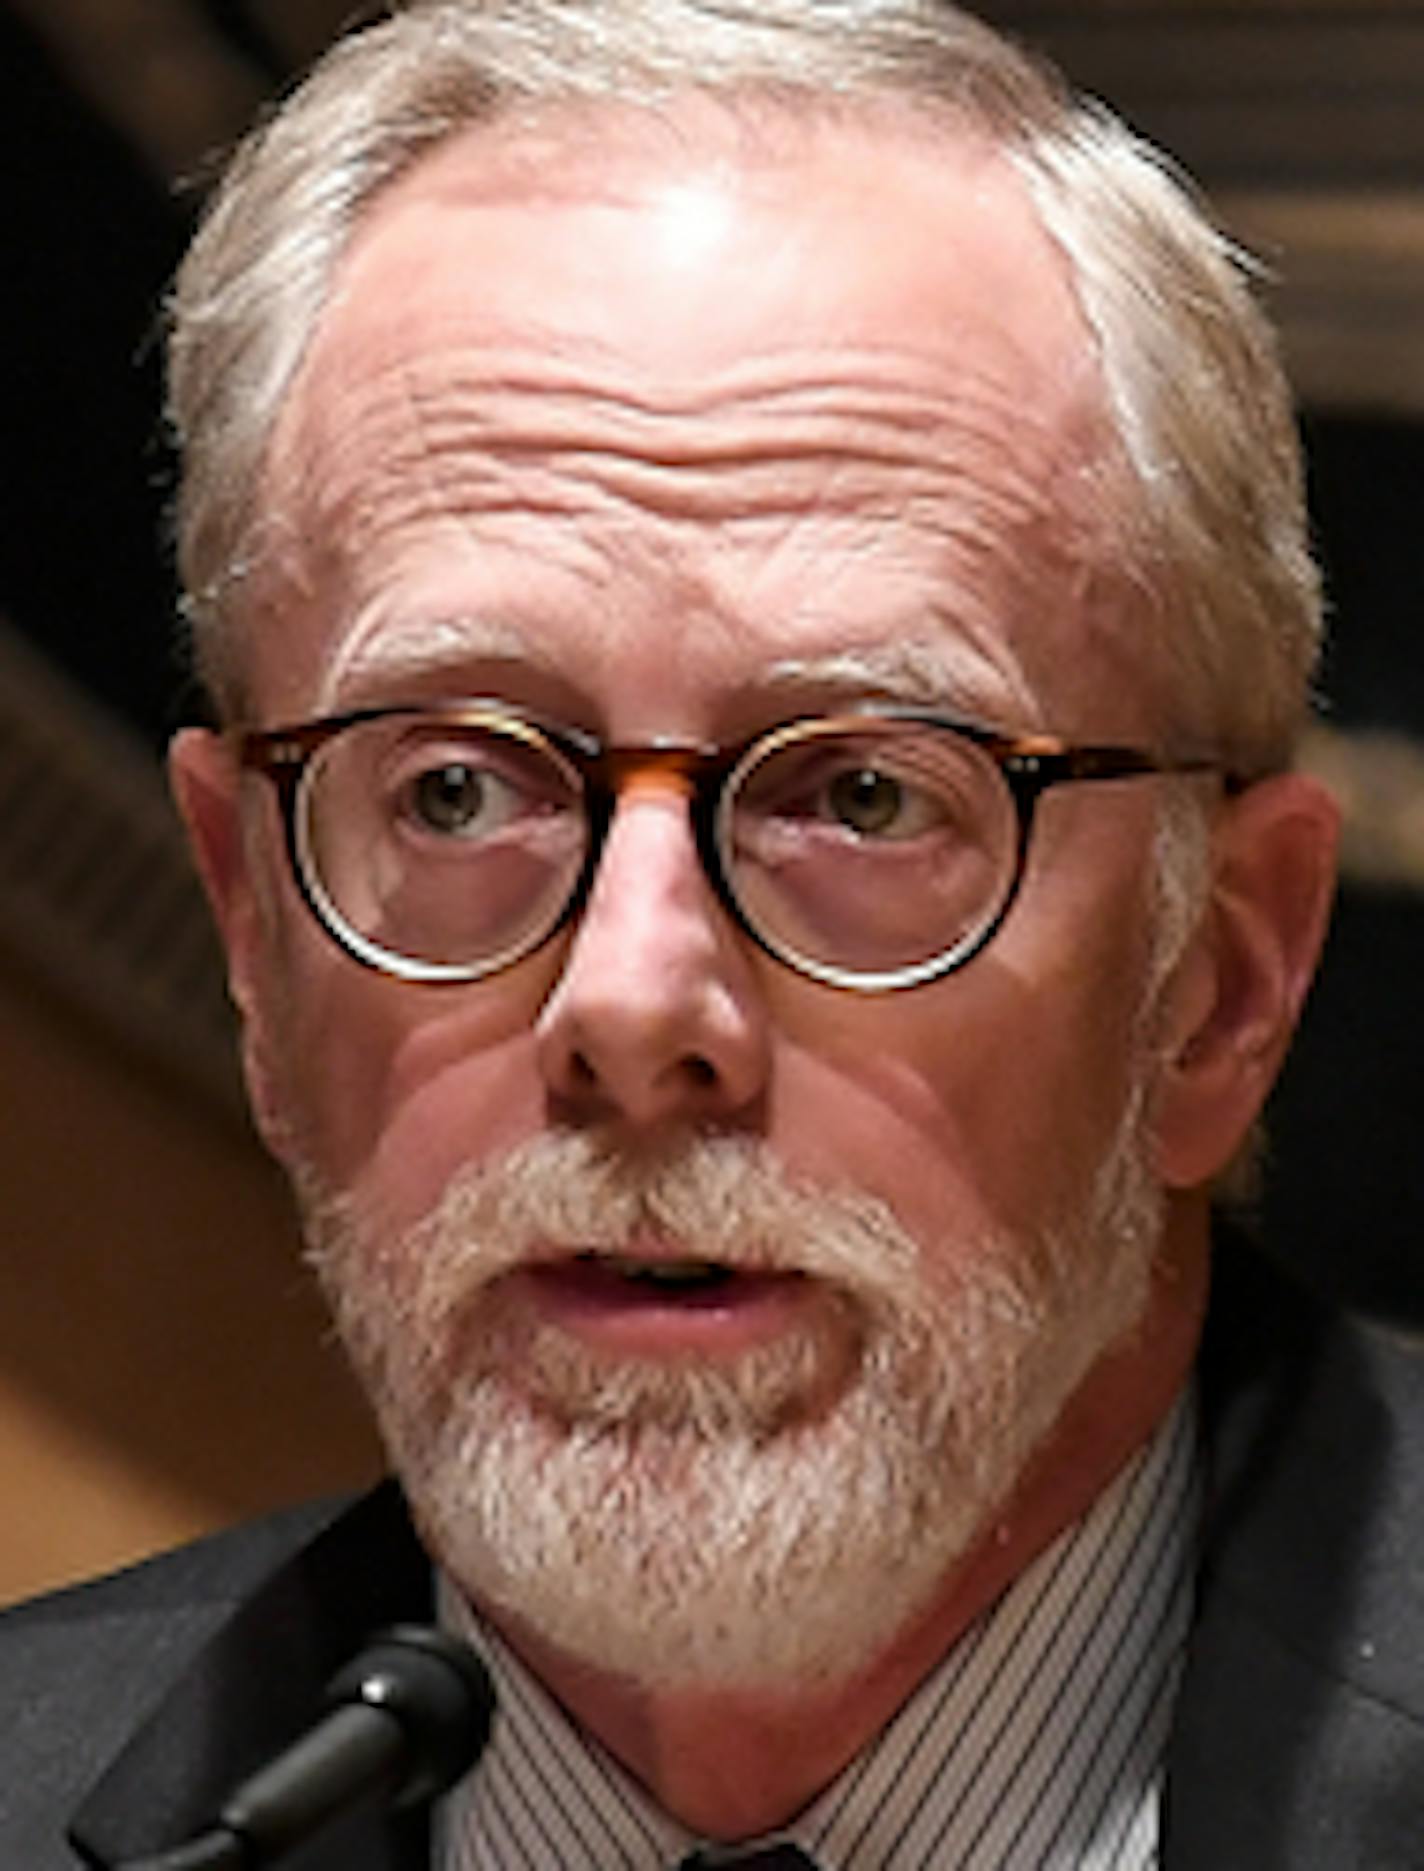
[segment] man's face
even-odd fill
[[[1009,1492],[1031,1447],[1141,1307],[1158,1218],[1142,1130],[1157,782],[1059,788],[1041,802],[1023,892],[995,942],[964,971],[912,991],[862,995],[816,985],[753,949],[715,902],[677,793],[635,783],[620,801],[589,904],[568,933],[498,977],[461,987],[406,984],[356,965],[316,927],[285,877],[275,809],[255,780],[243,802],[253,907],[233,948],[261,1109],[308,1198],[328,1280],[434,1548],[472,1592],[594,1662],[713,1677],[827,1668],[852,1612],[876,1642],[918,1608]],[[808,126],[694,108],[678,130],[635,119],[552,123],[545,137],[474,133],[427,160],[376,204],[356,241],[282,422],[264,487],[270,565],[254,604],[250,686],[263,724],[418,697],[494,696],[613,741],[737,742],[796,715],[906,695],[1009,729],[1136,744],[1158,740],[1151,690],[1111,579],[1101,514],[1117,469],[1093,353],[1065,275],[1007,166],[981,148],[885,123]]]

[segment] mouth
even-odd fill
[[[774,1338],[799,1321],[814,1300],[817,1284],[801,1273],[756,1268],[676,1253],[654,1245],[621,1251],[583,1250],[533,1262],[512,1276],[526,1304],[546,1323],[604,1347],[645,1356],[731,1353]]]
[[[805,1283],[805,1275],[744,1266],[692,1256],[677,1256],[658,1251],[605,1252],[598,1250],[583,1250],[560,1260],[545,1263],[536,1271],[594,1296],[601,1295],[611,1303],[687,1306],[746,1302],[757,1296]]]

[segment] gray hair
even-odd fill
[[[317,327],[342,255],[374,195],[435,146],[471,126],[567,103],[615,101],[648,108],[689,89],[731,97],[753,95],[797,111],[901,100],[926,122],[986,135],[1018,169],[1047,231],[1066,256],[1100,362],[1127,469],[1112,526],[1149,649],[1169,676],[1172,730],[1251,774],[1285,764],[1305,713],[1320,637],[1320,588],[1308,546],[1298,440],[1273,338],[1250,292],[1246,266],[1157,155],[1100,106],[1078,100],[1025,52],[944,0],[421,0],[336,45],[297,92],[238,150],[179,274],[171,310],[170,415],[185,461],[177,515],[179,556],[199,667],[224,711],[241,708],[241,657],[232,635],[233,598],[262,557],[257,517],[262,469],[279,410]]]

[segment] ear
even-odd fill
[[[1156,1123],[1160,1174],[1169,1188],[1203,1187],[1229,1163],[1257,1117],[1280,1068],[1318,961],[1333,893],[1339,812],[1330,794],[1313,778],[1292,772],[1256,783],[1228,802],[1214,831],[1209,904],[1164,993]]]
[[[189,728],[176,734],[169,748],[169,782],[225,952],[229,991],[242,1023],[243,1064],[255,1119],[264,1137],[280,1153],[281,1126],[273,1075],[268,1067],[267,1024],[273,1015],[262,992],[264,948],[272,935],[242,821],[240,804],[241,774],[221,736],[205,729]]]
[[[222,737],[206,729],[188,728],[176,734],[169,748],[169,783],[226,953],[233,998],[242,1010],[250,980],[255,902],[243,840],[239,808],[240,774]]]

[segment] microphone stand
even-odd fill
[[[233,1790],[207,1829],[174,1848],[115,1867],[115,1871],[252,1871],[273,1865],[336,1818],[374,1798],[399,1808],[435,1798],[475,1764],[487,1743],[495,1699],[486,1669],[470,1648],[436,1629],[401,1625],[383,1634],[334,1677],[327,1691],[328,1712],[298,1740]]]

